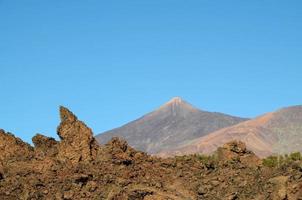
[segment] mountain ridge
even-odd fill
[[[139,150],[152,154],[154,154],[160,151],[177,147],[184,145],[194,139],[219,129],[236,124],[243,121],[247,120],[247,119],[216,112],[210,112],[201,110],[195,107],[181,98],[179,97],[174,97],[169,101],[156,109],[152,112],[146,114],[141,117],[122,126],[105,132],[96,136],[98,142],[103,144],[109,141],[114,136],[120,137],[128,141],[129,145]]]
[[[220,144],[233,140],[239,140],[245,142],[248,148],[256,153],[260,157],[265,157],[274,154],[284,154],[296,151],[302,151],[301,143],[302,129],[302,105],[296,105],[279,109],[274,112],[270,112],[250,120],[245,121],[230,127],[227,127],[213,132],[203,137],[198,138],[192,141],[188,144],[180,148],[169,151],[159,153],[158,155],[163,157],[167,156],[200,153],[209,154],[215,151]]]

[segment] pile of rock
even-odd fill
[[[262,162],[261,161],[252,151],[248,150],[244,142],[238,141],[230,141],[217,149],[216,153],[218,157],[218,160],[224,162],[234,161],[235,162],[239,162],[247,166],[254,167],[260,166]]]

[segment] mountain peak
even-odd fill
[[[189,103],[180,97],[173,97],[173,98],[159,108],[159,110],[167,109],[168,107],[169,111],[171,108],[173,112],[179,109],[184,110],[192,111],[193,110],[199,110],[193,106]]]
[[[241,118],[231,116],[220,113],[207,112],[194,107],[180,97],[174,97],[158,108],[142,117],[120,127],[104,133],[97,136],[98,141],[102,143],[107,143],[113,137],[117,136],[123,138],[129,142],[129,145],[147,153],[154,154],[166,150],[170,150],[179,147],[192,141],[197,138],[204,136],[211,132],[236,124],[246,120]]]
[[[171,104],[176,105],[183,104],[181,103],[186,102],[180,97],[173,97],[171,100],[166,103],[166,105],[170,105]]]

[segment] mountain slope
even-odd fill
[[[167,150],[184,145],[193,140],[216,130],[236,124],[247,119],[245,119],[231,116],[219,113],[208,112],[199,110],[180,98],[179,97],[175,97],[158,109],[142,117],[119,128],[97,135],[96,137],[99,142],[103,144],[109,141],[112,137],[116,136],[124,138],[133,148],[153,154],[163,150]]]
[[[255,152],[258,156],[263,157],[273,154],[284,154],[297,151],[302,151],[302,106],[294,106],[278,110],[275,112],[269,113],[251,120],[246,121],[233,126],[222,129],[209,134],[203,137],[196,139],[183,147],[168,151],[164,151],[158,154],[160,156],[185,155],[183,154],[202,153],[209,154],[216,150],[218,146],[232,140],[240,140],[246,143],[247,147],[251,150]]]

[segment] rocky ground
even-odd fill
[[[204,156],[196,155],[177,157],[164,159],[153,157],[129,147],[125,141],[115,138],[105,145],[99,145],[94,138],[91,130],[72,113],[61,106],[60,110],[61,122],[58,128],[58,134],[62,140],[58,141],[39,134],[33,138],[34,148],[9,133],[0,130],[0,199],[75,199],[144,200],[190,200],[213,199],[233,200],[238,199],[266,199],[281,200],[302,199],[302,162],[298,160],[275,167],[268,167],[263,165],[261,160],[252,152],[248,151],[243,143],[234,141],[229,143],[218,149],[213,156]]]

